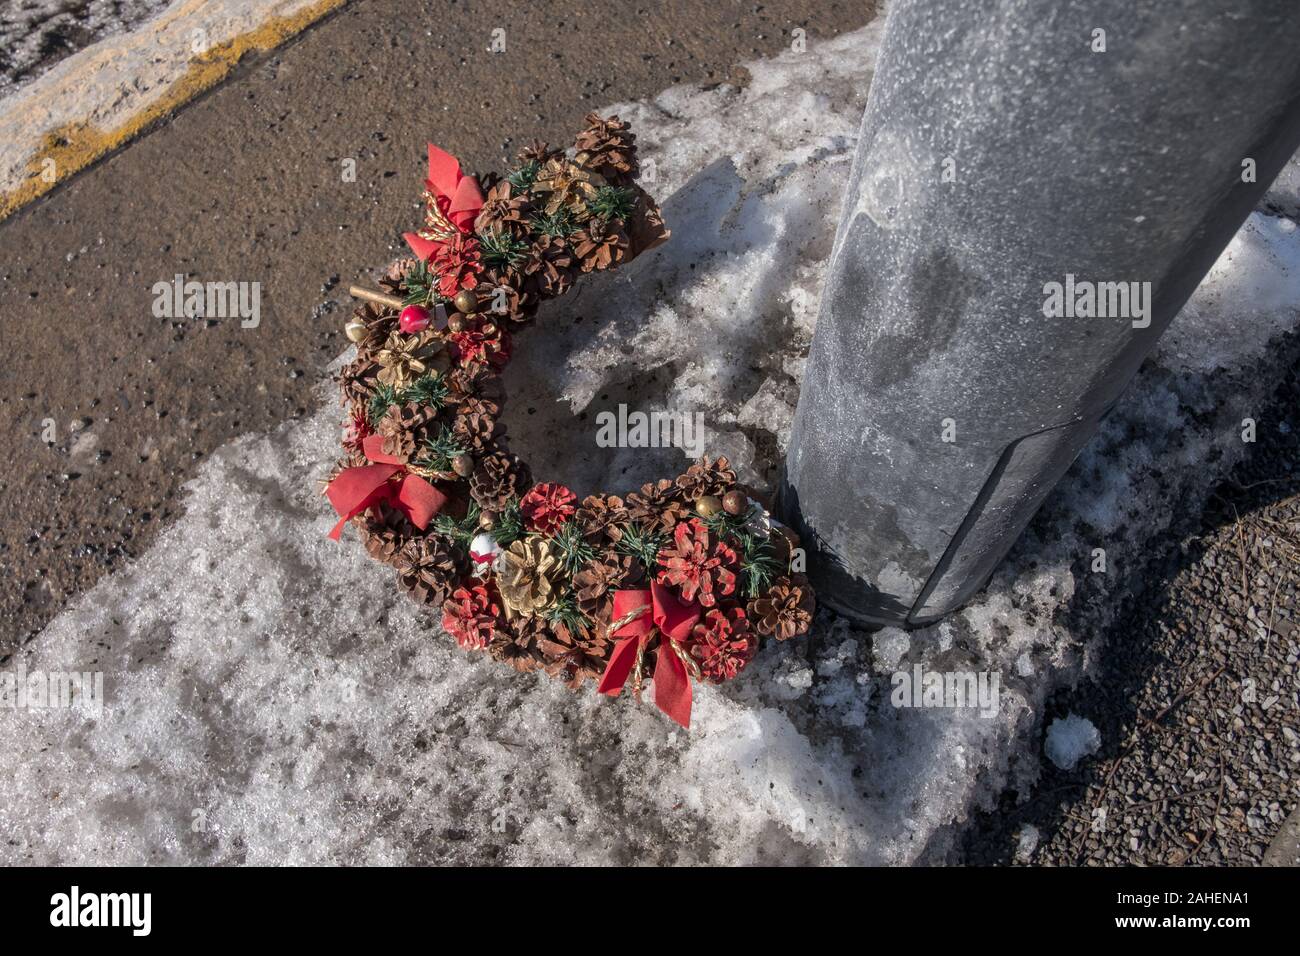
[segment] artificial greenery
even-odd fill
[[[603,186],[598,189],[595,194],[587,203],[588,210],[596,218],[606,220],[618,219],[625,220],[631,216],[635,205],[635,196],[630,189],[613,186]]]
[[[431,435],[427,436],[421,441],[419,453],[416,457],[415,464],[421,467],[443,472],[452,470],[452,460],[458,456],[466,453],[467,449],[455,438],[447,424],[440,424],[437,430]]]
[[[769,541],[769,535],[764,532],[756,533],[748,526],[753,510],[735,516],[725,511],[720,511],[702,520],[711,533],[738,551],[745,595],[751,599],[766,591],[779,572],[779,568]]]
[[[535,216],[530,220],[530,226],[533,232],[542,234],[554,238],[566,238],[577,230],[578,226],[571,209],[566,206],[562,206],[553,213],[542,213]]]
[[[448,393],[447,385],[437,373],[430,373],[421,377],[410,385],[402,389],[383,383],[377,383],[368,403],[367,414],[372,428],[376,427],[392,405],[413,402],[431,405],[437,410],[441,409]]]
[[[491,533],[499,545],[504,548],[524,536],[525,532],[519,499],[512,497],[508,502],[506,506],[496,517],[496,522]]]
[[[572,631],[590,627],[590,620],[577,608],[573,593],[569,590],[563,593],[548,613],[548,618],[552,623],[561,624]]]
[[[581,527],[577,521],[570,519],[564,523],[551,540],[552,545],[558,553],[562,566],[570,576],[574,575],[586,564],[595,559],[595,551],[583,536]]]
[[[621,553],[630,555],[640,560],[648,572],[652,572],[656,566],[658,553],[667,542],[667,535],[646,529],[634,522],[630,522],[622,527],[622,534],[615,548]]]
[[[471,501],[464,518],[459,520],[446,513],[440,514],[435,517],[432,530],[437,534],[445,536],[467,548],[474,538],[480,531],[480,510],[477,504]]]
[[[490,267],[503,269],[516,264],[526,258],[529,248],[529,243],[517,238],[508,231],[503,230],[490,230],[478,235],[483,263]]]
[[[507,174],[506,178],[513,188],[520,191],[526,191],[534,184],[542,166],[536,161],[529,161],[512,170]]]
[[[417,261],[407,272],[402,281],[406,294],[404,300],[404,305],[418,305],[429,307],[449,300],[438,292],[439,275],[423,261]]]

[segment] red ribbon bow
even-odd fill
[[[339,540],[344,527],[350,519],[377,504],[384,503],[401,510],[416,527],[423,531],[448,500],[444,494],[423,478],[408,471],[402,460],[383,453],[383,436],[372,435],[363,440],[363,449],[366,457],[375,464],[344,469],[327,487],[327,496],[341,518],[329,535],[332,540]]]
[[[438,213],[462,233],[469,234],[485,200],[476,179],[463,173],[457,159],[433,144],[428,144],[428,178],[425,183],[426,189],[436,205]],[[444,244],[436,239],[425,238],[415,232],[407,232],[404,237],[413,252],[420,260],[428,261]]]
[[[617,696],[635,669],[638,673],[634,688],[639,692],[639,663],[650,639],[657,631],[661,634],[654,672],[655,704],[666,714],[684,727],[689,728],[692,694],[687,654],[682,643],[690,634],[701,613],[698,603],[681,601],[669,588],[653,582],[648,590],[619,590],[614,594],[612,616],[615,622],[641,609],[642,613],[618,629],[612,636],[624,638],[616,644],[598,687],[599,693]]]

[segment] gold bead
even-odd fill
[[[722,503],[724,510],[729,514],[736,516],[744,514],[748,509],[749,504],[748,497],[743,493],[738,490],[733,490],[728,492],[723,498]]]
[[[453,303],[458,311],[465,314],[471,314],[477,311],[479,305],[477,297],[471,290],[463,289],[456,294],[453,300]]]
[[[715,515],[722,510],[723,505],[721,500],[717,496],[707,495],[696,499],[695,504],[695,509],[700,516],[707,518]]]
[[[463,478],[467,478],[473,473],[474,467],[474,458],[468,454],[462,454],[454,457],[452,461],[452,470],[459,476]]]
[[[345,324],[345,333],[348,339],[355,343],[359,343],[366,337],[367,329],[366,323],[357,319],[352,319]]]
[[[481,512],[479,522],[480,528],[486,531],[490,531],[494,529],[496,525],[496,520],[494,514],[488,511]]]
[[[451,314],[448,319],[447,327],[449,332],[454,333],[458,333],[464,330],[466,326],[466,319],[461,313],[457,312]]]

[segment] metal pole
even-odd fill
[[[821,600],[860,621],[922,625],[954,609],[977,592],[1130,381],[1137,368],[1300,141],[1300,2],[1291,0],[899,0],[891,8],[834,248],[791,442],[781,506],[809,549],[808,568]]]

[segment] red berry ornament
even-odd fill
[[[425,331],[430,326],[430,312],[425,308],[418,305],[409,305],[402,310],[399,316],[399,328],[403,334],[414,334]]]

